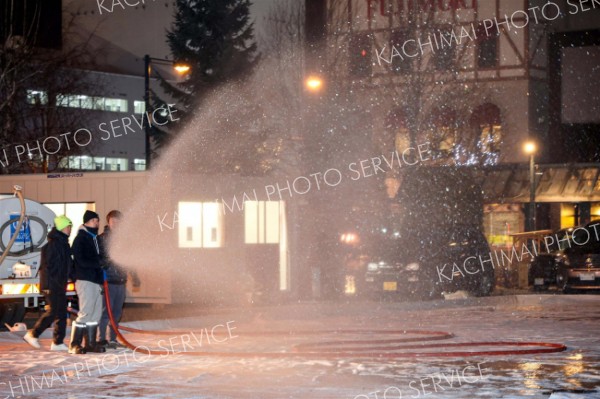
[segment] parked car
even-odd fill
[[[383,239],[372,246],[373,251],[366,259],[365,287],[370,294],[396,295],[402,298],[434,299],[441,297],[442,293],[448,293],[460,290],[466,290],[477,296],[489,295],[494,288],[494,271],[492,267],[482,267],[478,257],[485,258],[490,256],[490,248],[481,230],[470,226],[453,226],[453,229],[430,229],[426,236],[410,235],[403,237],[398,235]],[[472,262],[468,264],[469,272],[465,272],[465,260]]]
[[[557,267],[557,286],[562,292],[567,293],[583,290],[596,290],[600,289],[600,240],[598,234],[600,234],[600,222],[597,221],[589,223],[583,227],[574,229],[572,237],[568,244],[568,247],[559,252],[556,257]]]
[[[574,229],[573,227],[559,230],[551,234],[549,238],[541,243],[540,250],[537,256],[533,257],[529,265],[528,274],[528,280],[529,284],[537,291],[547,290],[551,285],[555,285],[557,281],[558,265],[556,258],[569,244],[566,240],[570,240],[570,235]]]

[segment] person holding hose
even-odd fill
[[[67,304],[66,287],[73,264],[71,250],[68,240],[71,233],[72,223],[70,219],[62,215],[54,218],[54,226],[48,235],[48,242],[41,250],[40,273],[40,291],[45,295],[47,307],[45,312],[37,321],[33,328],[22,338],[29,344],[37,349],[41,348],[38,338],[55,320],[53,339],[51,346],[51,351],[68,351],[67,347],[63,342],[66,334]]]
[[[68,352],[76,354],[91,352],[105,353],[105,348],[97,344],[96,339],[99,321],[102,314],[102,288],[104,277],[100,262],[100,250],[97,238],[98,234],[99,218],[98,214],[87,209],[83,217],[83,225],[79,228],[78,233],[73,242],[72,250],[74,258],[76,282],[75,284],[80,308],[77,319],[73,324],[71,344]],[[85,345],[81,344],[85,337]]]
[[[112,210],[107,215],[107,224],[99,238],[102,266],[105,271],[110,301],[110,305],[115,323],[118,323],[121,317],[126,295],[126,285],[128,278],[128,270],[117,264],[110,258],[108,250],[113,233],[117,227],[123,214],[117,210]],[[103,307],[102,316],[99,325],[100,330],[99,332],[98,343],[111,349],[116,349],[120,346],[117,340],[117,334],[109,323],[109,316],[106,304],[106,299],[103,295]],[[139,279],[136,273],[131,271],[134,288],[140,285]],[[108,326],[110,330],[109,335],[109,342],[106,338]]]

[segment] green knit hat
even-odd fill
[[[68,226],[72,226],[73,225],[71,220],[64,215],[59,215],[61,216],[57,216],[54,220],[54,223],[57,230],[62,230]]]

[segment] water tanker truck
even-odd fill
[[[11,198],[0,199],[0,328],[11,326],[23,320],[27,310],[36,310],[45,305],[44,296],[40,293],[39,276],[41,249],[47,242],[47,235],[54,225],[55,213],[47,207],[35,201],[24,199],[20,187],[15,185],[14,190],[15,196]],[[70,299],[74,299],[74,285],[70,283],[66,288]]]

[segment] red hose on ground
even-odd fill
[[[502,341],[400,345],[370,346],[374,344],[394,344],[449,339],[455,336],[451,333],[439,331],[415,330],[322,330],[318,331],[260,332],[243,332],[244,336],[294,336],[321,335],[330,333],[341,334],[397,335],[418,334],[426,337],[410,337],[367,341],[355,340],[331,341],[316,343],[298,344],[293,347],[291,352],[176,352],[181,355],[241,358],[294,358],[329,359],[352,358],[387,359],[426,357],[465,357],[536,354],[562,352],[568,348],[563,344],[540,342],[516,342]],[[144,334],[161,335],[178,335],[188,334],[192,331],[150,331],[118,326],[114,319],[110,303],[108,284],[105,280],[104,285],[104,291],[110,323],[121,342],[133,351],[151,355],[169,355],[173,352],[162,350],[156,350],[133,345],[121,334],[120,330]],[[464,347],[472,348],[481,347],[532,347],[536,349],[516,349],[465,351],[444,351],[430,352],[423,349],[438,348],[462,348]],[[420,351],[395,353],[391,350],[421,349]],[[319,348],[323,348],[330,351],[320,353]],[[363,345],[363,347],[354,347],[350,345]]]

